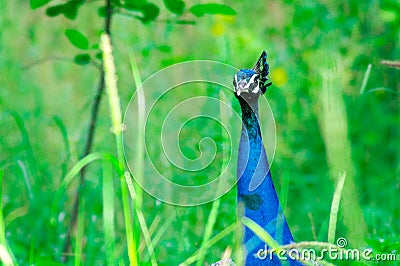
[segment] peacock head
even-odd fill
[[[247,100],[256,99],[258,98],[258,96],[265,93],[267,88],[273,83],[267,82],[268,80],[267,76],[269,72],[269,66],[267,62],[267,55],[265,51],[263,51],[259,59],[255,65],[252,69],[243,69],[239,71],[235,74],[233,82],[235,94],[237,98],[241,97]]]

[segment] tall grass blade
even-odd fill
[[[21,160],[17,160],[18,165],[21,170],[22,174],[24,178],[25,184],[27,188],[29,197],[31,201],[33,199],[33,195],[31,182],[28,173],[28,171],[25,165]]]
[[[346,178],[346,172],[344,171],[339,174],[339,178],[336,187],[333,197],[332,202],[330,216],[329,222],[328,237],[328,242],[330,243],[334,243],[335,239],[336,226],[340,200],[341,198],[345,180]]]
[[[153,246],[157,246],[158,242],[160,241],[162,237],[174,220],[175,218],[175,216],[171,215],[164,221],[163,222],[161,226],[158,230],[154,235],[151,242]],[[139,250],[145,249],[143,248],[139,248]],[[149,230],[151,233],[151,228]]]
[[[112,165],[119,175],[122,173],[119,163],[115,156],[109,153],[105,152],[97,152],[90,154],[78,161],[62,181],[53,201],[52,208],[52,212],[51,221],[53,224],[56,222],[57,210],[60,199],[63,193],[80,171],[84,167],[91,162],[98,159],[102,159],[108,161]]]
[[[2,265],[7,266],[11,266],[16,265],[13,262],[12,258],[7,249],[3,244],[0,244],[0,261]]]
[[[71,154],[70,147],[69,143],[67,130],[64,124],[61,119],[57,116],[53,116],[53,120],[55,123],[61,134],[63,142],[64,142],[65,150],[65,157],[63,161],[61,166],[62,176],[65,176],[67,172],[68,164],[70,162]]]
[[[84,222],[85,217],[84,212],[84,200],[82,197],[79,202],[78,214],[77,225],[77,233],[75,242],[74,257],[74,265],[76,266],[80,266],[82,261],[82,247],[84,232]]]
[[[236,216],[236,222],[238,230],[235,231],[235,235],[234,236],[236,241],[235,242],[235,250],[236,250],[234,258],[235,260],[235,265],[240,266],[244,265],[245,253],[245,248],[243,244],[244,234],[244,226],[243,228],[242,223],[240,220],[243,215],[243,211],[242,204],[238,204],[238,209],[241,211],[237,211]]]
[[[341,209],[343,214],[343,222],[347,229],[346,235],[350,243],[356,247],[365,246],[365,239],[367,228],[359,202],[357,187],[354,179],[355,173],[354,166],[352,162],[351,145],[348,136],[348,123],[346,109],[343,97],[343,85],[340,83],[342,79],[347,80],[346,76],[347,74],[343,67],[344,61],[339,53],[328,46],[320,51],[317,57],[322,59],[317,69],[320,78],[315,80],[317,85],[320,81],[319,87],[312,90],[317,96],[319,110],[316,112],[320,128],[325,145],[330,175],[335,185],[339,183],[337,173],[342,170],[346,171],[346,181],[343,190]]]
[[[138,129],[136,133],[136,146],[134,162],[135,179],[139,181],[139,182],[134,182],[134,187],[136,194],[134,204],[134,208],[141,213],[143,197],[143,193],[142,189],[138,184],[143,177],[144,173],[144,142],[145,112],[145,98],[143,90],[139,89],[142,85],[142,79],[141,81],[139,70],[133,53],[129,55],[131,69],[135,84],[136,90],[136,94],[138,98],[138,114],[137,121]],[[140,241],[140,226],[137,221],[134,221],[134,225],[135,239],[138,244]]]
[[[25,126],[24,120],[22,118],[18,113],[14,112],[6,112],[6,114],[8,114],[13,118],[17,125],[21,135],[22,140],[21,147],[24,147],[24,151],[26,155],[28,162],[28,168],[33,177],[37,176],[38,172],[38,168],[36,159],[34,155],[33,148],[30,141],[28,131]]]
[[[370,74],[372,66],[372,64],[369,64],[365,73],[363,79],[360,91],[360,94],[362,94],[365,90]]]
[[[267,244],[270,248],[278,250],[280,247],[279,243],[274,240],[273,237],[260,226],[255,222],[248,218],[244,216],[242,219],[242,223],[250,229],[263,241]]]
[[[323,249],[332,248],[337,248],[337,246],[329,243],[319,242],[314,241],[306,242],[302,242],[285,245],[280,246],[272,237],[271,235],[256,223],[247,217],[243,217],[242,220],[243,224],[249,228],[263,241],[271,248],[268,251],[274,250],[275,254],[284,254],[288,255],[288,252],[280,253],[280,250],[299,250],[303,248],[316,247]],[[317,264],[315,261],[311,261],[306,258],[302,258],[299,253],[298,259],[299,263],[300,261],[303,265],[334,265],[330,263],[322,260],[319,260]]]
[[[6,241],[5,232],[5,226],[4,222],[2,197],[3,193],[3,174],[4,176],[3,170],[0,169],[0,244],[1,244],[5,245]]]
[[[222,239],[227,236],[233,232],[238,230],[242,227],[240,223],[234,223],[229,226],[224,229],[224,230],[217,234],[213,237],[207,242],[203,244],[207,249],[211,247],[217,243]],[[199,250],[195,251],[191,256],[181,263],[180,262],[179,266],[187,266],[192,264],[198,260],[199,254]]]
[[[13,255],[8,246],[6,240],[5,229],[5,225],[3,213],[3,203],[2,199],[3,193],[3,176],[4,174],[2,169],[0,169],[0,261],[2,265],[9,266],[17,265],[18,264],[14,263],[15,259],[14,255]]]
[[[103,161],[102,167],[103,171],[103,184],[102,188],[103,210],[103,223],[105,238],[106,257],[107,261],[107,265],[116,265],[115,248],[115,229],[114,220],[115,214],[114,199],[115,193],[114,189],[113,174],[112,170],[109,164]]]
[[[151,264],[154,266],[154,265],[158,265],[157,262],[155,255],[155,251],[146,222],[142,211],[138,209],[135,209],[136,214],[138,218],[140,227],[142,231],[146,244],[149,255],[151,259]],[[129,191],[131,195],[132,200],[135,202],[137,194],[135,193],[134,184],[133,184],[131,176],[129,172],[125,172],[126,183],[127,181]]]

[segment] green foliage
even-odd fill
[[[129,11],[137,11],[143,14],[140,16],[135,15],[134,17],[142,21],[143,22],[149,22],[154,20],[158,17],[159,13],[160,12],[159,7],[152,3],[148,2],[132,2],[128,1],[123,4],[119,5],[123,8],[124,8]]]
[[[194,14],[195,16],[200,17],[206,14],[216,14],[227,15],[231,15],[231,16],[236,14],[236,11],[234,10],[230,7],[226,5],[211,3],[207,4],[197,4],[193,6],[190,8],[190,12]]]
[[[80,8],[84,1],[85,0],[71,0],[63,4],[55,5],[50,7],[46,9],[46,15],[50,17],[54,17],[62,14],[67,18],[71,20],[73,20],[77,17],[79,8]]]
[[[163,0],[165,7],[171,12],[177,15],[182,15],[185,9],[185,2],[181,0]]]
[[[101,6],[103,7],[99,7],[97,12],[99,16],[99,17],[104,18],[106,17],[107,9],[105,6]]]
[[[87,54],[79,54],[74,57],[74,62],[79,65],[85,65],[89,64],[91,59],[90,55],[86,53]]]
[[[39,8],[45,5],[51,1],[53,0],[30,0],[30,7],[33,9]]]
[[[87,38],[80,32],[78,30],[72,29],[67,29],[65,32],[65,36],[67,37],[71,44],[80,49],[84,50],[88,50],[89,48],[89,42]]]

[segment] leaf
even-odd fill
[[[31,9],[36,9],[41,7],[45,5],[51,1],[52,0],[30,0],[30,5]]]
[[[102,52],[97,52],[99,53],[96,53],[95,57],[100,60],[102,60]]]
[[[158,7],[154,4],[149,2],[141,1],[126,1],[122,7],[129,11],[134,11],[142,13],[142,16],[139,16],[135,15],[135,17],[145,23],[154,20],[158,17],[160,11]]]
[[[172,49],[170,46],[166,45],[160,45],[156,48],[161,52],[165,53],[169,53],[173,50]]]
[[[54,17],[59,15],[63,13],[63,6],[65,5],[57,5],[50,7],[46,9],[46,15],[50,17]]]
[[[80,32],[78,30],[72,29],[67,29],[65,32],[66,37],[67,37],[71,44],[80,49],[84,50],[88,50],[89,48],[89,42],[87,38]]]
[[[151,3],[146,3],[146,4],[142,9],[141,11],[144,17],[140,18],[143,22],[148,22],[154,20],[158,17],[160,11],[158,7],[155,4]]]
[[[137,7],[144,6],[147,2],[147,0],[125,0],[124,2],[124,6],[129,7]]]
[[[74,0],[66,3],[53,6],[46,9],[46,15],[52,17],[62,14],[67,18],[71,20],[75,19],[77,16],[79,7],[81,6],[83,2],[79,0]]]
[[[182,0],[163,0],[165,7],[171,12],[177,15],[181,15],[184,11],[185,7],[185,2]]]
[[[75,19],[77,16],[79,7],[81,6],[81,1],[71,1],[64,4],[64,11],[63,13],[65,17],[71,20]]]
[[[206,14],[211,14],[232,15],[236,15],[236,11],[234,10],[230,7],[225,5],[213,3],[209,3],[205,4],[197,4],[191,7],[189,11],[195,15],[195,16],[200,17]]]
[[[121,7],[125,8],[126,10],[133,11],[140,11],[146,6],[147,2],[146,0],[126,0],[122,5],[120,2]]]
[[[76,64],[81,65],[85,65],[89,64],[91,59],[90,55],[86,53],[87,54],[79,54],[74,57],[74,59],[73,59]]]
[[[98,8],[98,16],[103,18],[106,17],[107,11],[107,10],[106,6],[101,6],[103,7]]]

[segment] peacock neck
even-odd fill
[[[247,101],[240,98],[239,100],[242,112],[242,131],[239,148],[238,175],[240,187],[239,194],[247,194],[253,190],[255,187],[254,181],[261,180],[265,177],[266,172],[256,171],[258,167],[260,169],[268,170],[268,162],[266,156],[262,156],[265,152],[264,146],[263,146],[258,116],[258,105],[257,101]],[[251,186],[253,179],[253,186]]]
[[[258,120],[258,102],[256,101],[248,101],[241,99],[239,101],[241,106],[242,114],[242,132],[247,131],[249,135],[248,138],[253,141],[261,141],[261,133],[260,126]]]
[[[268,161],[262,139],[258,116],[258,104],[256,99],[246,100],[239,98],[242,112],[242,132],[239,145],[237,177],[238,181],[237,185],[238,189],[238,201],[243,208],[244,216],[254,221],[271,235],[279,244],[288,244],[294,241],[280,207],[279,201],[273,184],[269,169]],[[254,256],[257,251],[266,247],[264,243],[249,229],[245,227],[244,241],[246,245],[246,249],[248,253],[246,257],[246,265],[277,265],[281,264],[276,258],[272,261],[261,261]]]

